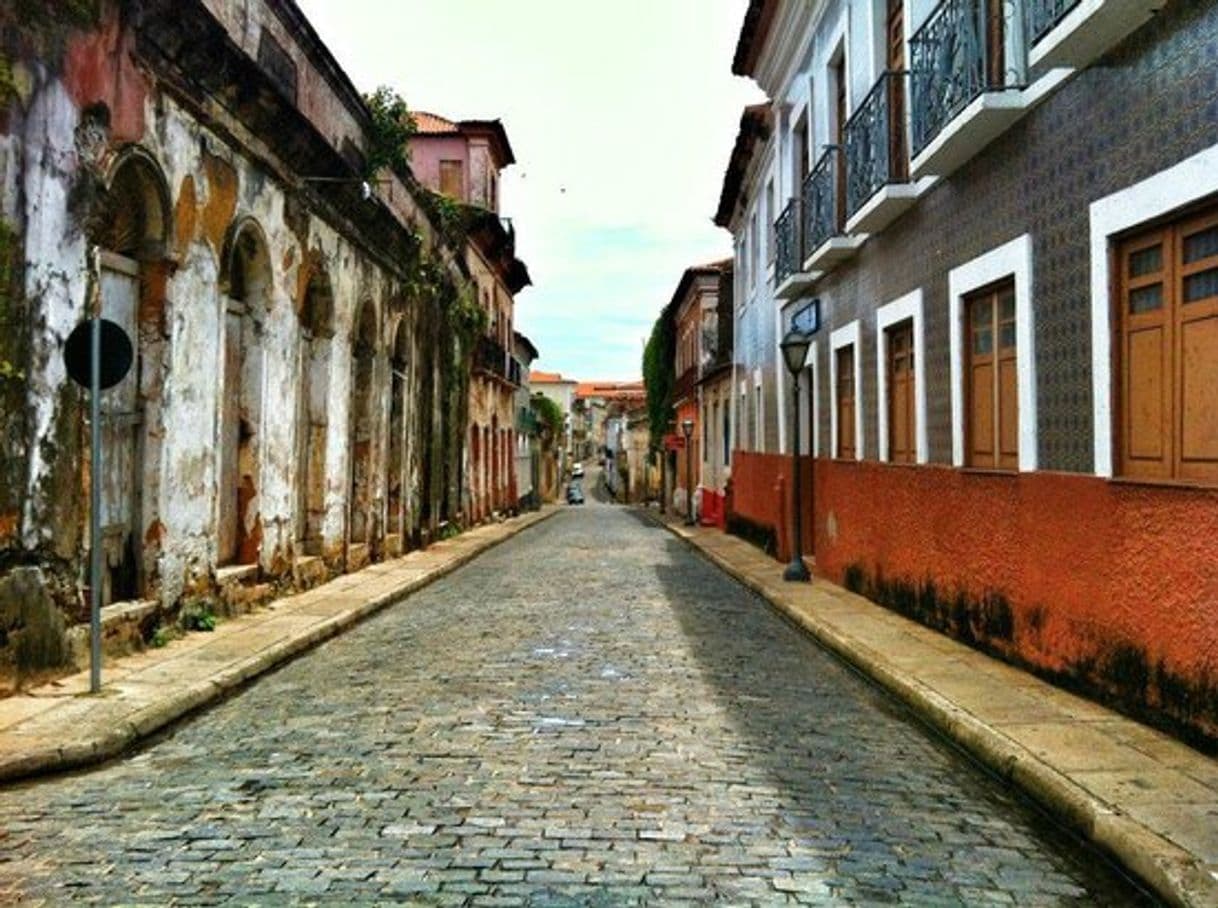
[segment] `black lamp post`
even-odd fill
[[[783,580],[805,582],[810,581],[810,572],[802,557],[802,532],[800,478],[800,429],[799,380],[811,342],[809,335],[792,330],[785,336],[780,345],[786,365],[794,380],[793,479],[792,487],[793,507],[793,551],[791,560],[783,574]]]
[[[691,441],[694,425],[694,420],[687,418],[682,421],[681,426],[685,440],[687,473],[686,480],[687,502],[687,515],[685,524],[689,526],[695,525],[693,502],[692,464],[692,448]]]

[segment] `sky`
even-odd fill
[[[527,264],[534,284],[516,296],[515,323],[541,352],[535,367],[583,380],[639,378],[643,342],[686,267],[730,256],[730,234],[711,223],[743,106],[764,99],[754,83],[731,75],[731,59],[748,0],[297,0],[356,87],[365,93],[385,84],[397,90],[411,107],[455,119],[502,119],[517,160],[501,179],[501,214],[512,219],[517,231],[517,255]]]

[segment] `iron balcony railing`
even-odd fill
[[[843,211],[840,201],[842,155],[839,146],[827,146],[825,151],[804,181],[801,197],[803,211],[804,255],[805,259],[830,238],[840,234],[843,222]]]
[[[775,238],[776,246],[775,267],[776,271],[775,280],[776,285],[781,285],[786,279],[802,270],[803,253],[802,234],[802,220],[800,216],[800,200],[796,198],[790,200],[775,224]]]
[[[912,115],[912,152],[916,156],[970,103],[986,91],[1023,87],[1026,75],[1026,49],[1023,24],[1023,0],[943,0],[909,42]]]
[[[846,217],[852,216],[884,185],[908,180],[908,164],[905,137],[904,115],[905,105],[905,72],[884,72],[845,126],[847,186],[846,191]]]
[[[479,339],[474,351],[473,368],[493,375],[516,384],[520,384],[521,372],[518,362],[513,358],[508,356],[505,348],[492,338],[484,336]]]
[[[1042,39],[1078,4],[1080,0],[1025,0],[1028,32],[1030,45],[1034,45]]]

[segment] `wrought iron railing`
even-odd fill
[[[790,276],[802,271],[803,251],[800,210],[800,199],[791,199],[777,220],[775,226],[776,255],[775,262],[775,284],[780,285]]]
[[[1023,24],[1023,0],[998,0],[998,15],[991,14],[992,0],[943,0],[909,42],[912,115],[912,151],[916,157],[956,115],[985,91],[1024,86],[1026,74],[1026,49]]]
[[[505,348],[496,341],[489,337],[484,336],[479,339],[474,351],[473,364],[474,368],[505,379],[509,379],[508,357]]]
[[[802,201],[804,228],[804,257],[809,256],[827,240],[840,233],[842,224],[840,207],[838,199],[840,182],[839,177],[842,155],[839,146],[827,146],[825,151],[805,180],[802,189]]]
[[[854,215],[883,185],[906,181],[908,168],[904,126],[905,73],[890,71],[883,74],[845,126],[847,185],[846,199],[847,217]]]
[[[1027,25],[1029,40],[1029,44],[1033,45],[1042,39],[1078,4],[1080,0],[1025,0]]]

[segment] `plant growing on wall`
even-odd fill
[[[540,434],[547,446],[555,439],[561,437],[564,425],[565,418],[560,407],[552,400],[539,393],[535,393],[530,400],[532,409],[540,421]]]
[[[674,417],[672,403],[673,367],[675,355],[675,336],[671,320],[666,312],[662,312],[655,323],[643,353],[642,372],[645,385],[649,424],[650,444],[653,449],[659,449],[667,427]]]
[[[409,172],[409,140],[417,131],[417,123],[403,98],[389,86],[380,86],[373,93],[363,96],[371,118],[372,128],[366,155],[368,176],[372,176],[382,169],[387,168],[398,173]]]

